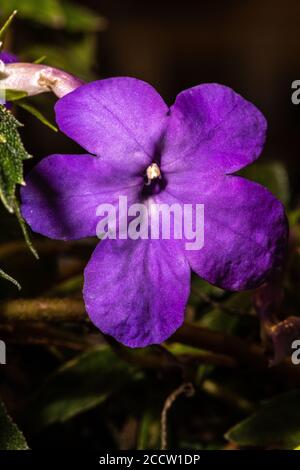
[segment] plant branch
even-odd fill
[[[291,361],[287,360],[276,366],[270,367],[263,348],[257,344],[250,344],[245,340],[230,334],[219,332],[185,323],[169,340],[206,350],[219,356],[220,361],[219,365],[226,366],[244,366],[250,369],[274,375],[286,377],[294,382],[300,383],[300,370],[293,365]],[[64,298],[37,298],[35,299],[29,299],[9,300],[0,302],[0,320],[11,322],[41,321],[52,322],[75,322],[88,320],[83,301],[80,299]],[[207,361],[210,362],[217,361],[215,355]],[[224,361],[224,355],[229,359]],[[231,357],[235,362],[230,362]],[[199,357],[199,362],[201,362],[201,357]]]
[[[171,340],[184,344],[208,350],[212,352],[229,356],[234,358],[239,366],[269,374],[273,376],[279,376],[284,377],[290,380],[294,383],[300,384],[300,370],[292,364],[291,360],[287,359],[281,363],[275,366],[269,367],[269,363],[263,348],[257,344],[250,344],[245,340],[233,335],[215,331],[185,323],[171,338]]]
[[[181,343],[209,350],[216,353],[223,354],[233,357],[237,360],[239,364],[247,365],[259,369],[264,369],[268,365],[262,348],[255,344],[249,344],[242,339],[233,335],[219,332],[185,323],[171,338],[171,340]]]
[[[7,321],[21,322],[24,321],[45,321],[56,322],[67,321],[69,322],[86,320],[87,318],[83,301],[78,299],[54,298],[38,298],[36,299],[23,299],[4,301],[0,303],[0,319]]]
[[[187,397],[192,397],[195,392],[194,386],[189,382],[184,383],[171,393],[167,398],[164,405],[161,415],[161,450],[166,450],[168,445],[167,422],[168,413],[170,409],[176,400],[180,395],[184,395]]]

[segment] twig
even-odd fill
[[[191,365],[208,364],[228,368],[233,368],[237,366],[237,361],[233,357],[227,356],[223,354],[219,354],[206,352],[200,352],[198,353],[190,353],[180,354],[176,356],[181,363],[185,365]]]
[[[0,303],[0,319],[8,321],[48,321],[52,322],[61,321],[80,321],[88,319],[86,315],[83,301],[79,299],[61,298],[38,298],[36,299],[23,299],[4,301]]]
[[[196,347],[235,358],[238,365],[245,366],[250,370],[260,371],[275,376],[279,376],[290,379],[294,383],[300,384],[300,369],[294,366],[288,359],[277,366],[269,367],[269,363],[263,348],[257,344],[250,344],[246,341],[233,335],[215,331],[185,323],[171,338],[171,340],[187,345]]]
[[[243,339],[230,334],[219,332],[185,323],[169,340],[206,350],[216,354],[234,359],[236,365],[241,366],[245,366],[251,370],[266,372],[275,375],[289,378],[295,383],[300,383],[300,369],[294,366],[288,360],[276,366],[270,368],[263,348],[257,344],[250,344]],[[83,301],[79,299],[61,298],[38,298],[36,299],[29,299],[9,300],[0,302],[0,320],[20,322],[35,321],[60,322],[75,322],[88,320]]]
[[[19,290],[21,290],[21,286],[20,285],[15,279],[10,276],[5,272],[1,269],[0,270],[0,277],[10,282],[15,285],[18,289]]]
[[[101,343],[102,339],[98,334],[83,334],[79,334],[51,326],[47,323],[35,322],[23,324],[10,322],[9,324],[0,324],[0,335],[7,343],[18,344],[29,344],[49,346],[50,347],[55,346],[61,348],[77,351],[83,351],[100,343]]]
[[[191,397],[194,395],[195,391],[193,384],[189,382],[184,383],[170,394],[167,398],[164,405],[161,415],[161,449],[166,450],[168,445],[167,422],[168,412],[176,400],[180,395],[184,395],[187,397]]]
[[[205,349],[216,353],[223,354],[235,358],[239,364],[241,364],[253,367],[257,369],[263,369],[267,367],[267,361],[264,355],[263,349],[259,346],[255,344],[249,344],[244,340],[231,334],[223,333],[185,323],[180,329],[178,329],[171,339],[177,342]]]

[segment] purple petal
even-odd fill
[[[164,142],[164,151],[162,157],[162,170],[183,169],[205,172],[209,171],[213,168],[219,172],[232,173],[253,162],[260,154],[265,140],[266,120],[257,108],[228,87],[216,84],[203,84],[187,90],[180,93],[171,109],[170,118]]]
[[[204,247],[199,250],[185,250],[186,256],[195,272],[209,282],[225,289],[238,290],[255,288],[267,279],[271,272],[281,263],[285,251],[287,236],[287,224],[283,206],[266,188],[238,176],[224,176],[217,178],[208,178],[204,185],[202,178],[197,185],[197,178],[190,182],[190,187],[180,186],[179,179],[170,179],[167,189],[170,195],[181,198],[182,203],[204,204]]]
[[[87,311],[92,321],[102,332],[110,335],[129,347],[142,347],[152,344],[157,344],[167,339],[183,322],[185,305],[189,296],[190,269],[181,249],[175,242],[155,240],[112,240],[106,239],[98,245],[85,271],[84,297]]]
[[[106,203],[116,204],[120,195],[128,196],[128,204],[136,200],[140,188],[139,183],[141,178],[128,176],[113,165],[108,164],[90,155],[51,155],[40,162],[26,177],[26,185],[21,191],[22,205],[21,209],[24,218],[34,231],[42,234],[51,238],[67,240],[78,239],[89,236],[96,236],[96,226],[100,219],[96,215],[97,206]]]
[[[119,77],[93,82],[82,86],[59,100],[56,105],[56,119],[61,130],[91,153],[108,160],[116,162],[123,167],[138,171],[147,167],[151,163],[158,146],[164,130],[167,117],[168,109],[160,96],[149,84],[136,79]]]
[[[6,51],[2,51],[1,53],[0,51],[0,60],[1,60],[6,64],[15,63],[19,62],[19,61],[18,57],[11,53]]]

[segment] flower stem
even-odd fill
[[[87,318],[83,301],[77,299],[55,298],[39,298],[35,299],[21,299],[4,301],[0,303],[0,319],[11,322],[16,321],[49,321],[53,322],[60,321],[74,321],[85,320]]]
[[[167,398],[164,405],[161,415],[161,450],[166,450],[168,446],[168,436],[167,429],[168,425],[167,421],[168,413],[170,409],[176,400],[180,395],[184,395],[187,397],[191,397],[194,395],[195,391],[193,384],[189,382],[184,383],[171,393]]]

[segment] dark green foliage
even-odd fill
[[[2,202],[11,213],[15,212],[16,190],[17,185],[24,184],[23,173],[23,161],[31,158],[24,147],[19,134],[18,129],[21,125],[10,111],[6,110],[4,106],[0,106],[0,197]]]
[[[4,405],[0,400],[0,450],[28,450],[28,446],[24,437],[23,433],[21,432],[8,414]]]
[[[262,404],[256,413],[232,428],[227,434],[227,438],[241,446],[267,447],[274,446],[287,449],[292,449],[300,445],[300,411],[299,407],[300,399],[300,391],[296,390],[276,397]]]

